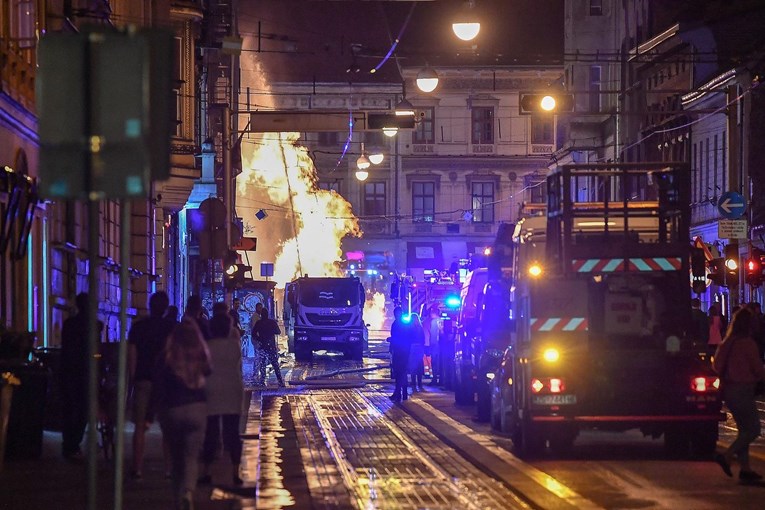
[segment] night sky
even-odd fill
[[[359,79],[369,80],[368,70],[380,63],[398,35],[402,34],[395,54],[401,65],[472,66],[560,63],[563,49],[563,0],[476,0],[474,10],[482,22],[481,34],[471,43],[460,42],[451,32],[451,20],[464,3],[460,0],[438,0],[430,2],[377,1],[277,0],[242,0],[240,4],[239,31],[246,37],[245,50],[260,50],[259,57],[276,81],[334,81],[347,79],[346,69],[354,65],[361,69]],[[391,58],[374,77],[375,82],[400,82],[395,59]]]

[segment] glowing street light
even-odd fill
[[[541,99],[540,106],[544,111],[553,111],[556,107],[556,99],[552,96],[546,95]]]
[[[474,4],[474,0],[468,0],[456,19],[452,25],[453,33],[460,39],[464,41],[471,41],[477,36],[480,31],[480,23],[477,19],[472,11]]]
[[[370,160],[366,155],[362,153],[362,155],[357,159],[356,163],[359,170],[366,170],[371,166],[371,162]]]
[[[417,87],[424,93],[429,93],[436,89],[440,80],[435,70],[428,66],[427,66],[418,73],[416,80]]]
[[[381,152],[373,152],[375,153],[371,153],[368,157],[369,160],[372,164],[377,165],[381,163],[384,159],[384,154]]]

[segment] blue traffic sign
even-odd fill
[[[737,219],[744,215],[746,208],[746,202],[744,198],[740,193],[729,191],[727,191],[720,196],[717,204],[718,210],[723,217],[729,219]]]

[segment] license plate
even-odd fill
[[[533,396],[533,404],[544,405],[570,405],[576,403],[576,395],[543,395],[539,396]]]
[[[336,341],[338,337],[334,336],[322,336],[321,339],[323,341]]]

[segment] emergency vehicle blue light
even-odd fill
[[[460,305],[460,300],[459,296],[447,296],[445,300],[445,305],[450,308],[458,308]]]
[[[401,319],[403,323],[410,323],[412,319],[412,318],[411,314],[406,314],[402,315]]]

